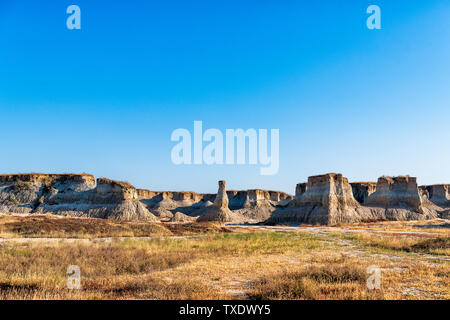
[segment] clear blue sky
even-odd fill
[[[199,192],[216,192],[218,179],[225,179],[230,189],[264,188],[294,192],[296,183],[306,181],[308,176],[328,172],[341,172],[352,181],[363,180],[376,181],[378,176],[408,174],[418,177],[420,184],[450,183],[450,4],[449,0],[341,1],[101,1],[97,0],[49,1],[1,0],[0,5],[0,98],[1,140],[0,173],[31,172],[85,172],[131,182],[134,186],[158,190],[191,190]],[[258,166],[174,166],[169,155],[175,143],[170,141],[170,133],[177,128],[192,129],[194,120],[202,120],[204,128],[280,128],[280,167],[277,176],[260,176]],[[82,30],[66,29],[66,9],[71,3],[81,7]],[[368,30],[366,8],[372,4],[380,5],[382,15],[382,30]]]

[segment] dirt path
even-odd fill
[[[302,227],[280,226],[266,226],[234,225],[232,229],[237,230],[241,229],[248,230],[256,230],[280,232],[302,232],[316,234],[327,235],[338,232],[341,233],[354,233],[367,232],[371,233],[394,234],[412,236],[417,236],[419,237],[423,235],[436,236],[443,235],[439,233],[427,232],[396,231],[365,229],[353,229],[341,227]],[[327,238],[330,243],[338,241],[339,245],[350,248],[352,253],[362,253],[369,254],[365,251],[361,251],[361,249],[350,241],[328,237]],[[415,253],[410,253],[410,255],[429,260],[450,261],[450,257],[434,256],[434,255]],[[396,259],[402,258],[409,259],[413,259],[392,255],[384,254],[384,256]],[[375,256],[378,254],[370,254],[369,255]]]
[[[35,242],[56,243],[60,242],[75,243],[109,243],[115,241],[138,240],[152,240],[185,239],[191,239],[200,238],[205,235],[188,235],[186,236],[165,236],[143,237],[113,237],[91,238],[30,238],[23,237],[21,238],[0,238],[0,243],[6,243],[10,242],[21,243]]]
[[[367,228],[355,229],[348,228],[342,227],[330,227],[326,226],[322,227],[308,227],[286,226],[275,226],[253,225],[228,225],[232,229],[244,229],[251,230],[272,231],[297,232],[322,233],[330,233],[337,232],[350,233],[367,232],[389,234],[394,234],[412,236],[417,236],[419,237],[424,235],[433,236],[437,236],[442,234],[435,232],[406,231],[390,230],[379,230]]]

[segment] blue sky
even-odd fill
[[[216,192],[218,179],[225,179],[230,189],[262,188],[294,192],[296,183],[306,181],[307,176],[329,172],[340,172],[351,180],[375,181],[379,176],[409,174],[418,178],[420,184],[450,183],[450,40],[450,4],[447,0],[345,1],[84,1],[5,1],[0,2],[0,111],[2,127],[0,173],[31,172],[86,172],[129,182],[138,187],[160,190],[190,190],[200,192]],[[280,167],[277,175],[261,177],[258,166],[174,165],[169,155],[175,143],[169,140],[172,131],[178,128],[193,130],[193,120],[201,120],[205,129],[250,128],[280,129]],[[66,7],[76,3],[81,9],[81,30],[67,30],[66,25]],[[373,3],[381,7],[382,30],[368,30],[366,8]]]

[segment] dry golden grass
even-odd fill
[[[208,261],[212,259],[216,261],[230,257],[242,257],[248,255],[280,253],[294,247],[294,251],[299,251],[293,246],[299,239],[287,234],[260,234],[254,235],[205,234],[202,238],[138,240],[132,240],[92,243],[53,242],[49,243],[41,242],[21,243],[7,242],[0,245],[0,287],[1,297],[5,299],[56,299],[79,298],[87,299],[94,298],[123,299],[137,298],[156,299],[206,299],[231,298],[231,295],[217,290],[208,283],[189,276],[173,277],[168,282],[163,272]],[[69,265],[78,265],[82,273],[82,283],[83,289],[79,291],[66,289],[67,269]],[[304,237],[306,247],[312,248],[321,245],[308,237]],[[209,274],[205,272],[198,273],[193,272],[197,276],[205,277]]]
[[[180,292],[175,298],[184,297],[189,299],[199,285],[191,286],[189,279],[181,279],[167,286],[168,292],[158,292],[157,288],[165,284],[159,279],[151,276],[154,272],[176,267],[193,259],[199,259],[203,253],[199,250],[182,246],[178,249],[170,240],[164,245],[159,246],[159,242],[129,241],[131,242],[87,244],[83,243],[54,243],[50,244],[36,243],[19,245],[15,244],[1,245],[0,250],[0,291],[3,298],[70,298],[81,293],[84,298],[137,298],[149,291],[147,298],[173,298],[175,293]],[[82,291],[72,290],[66,290],[67,269],[68,265],[78,265],[82,271]],[[181,286],[182,282],[188,286]]]
[[[333,233],[324,226],[319,233],[317,229],[303,228],[293,232],[252,231],[236,228],[231,234],[229,229],[212,224],[168,224],[134,223],[101,220],[39,217],[0,217],[0,232],[15,237],[32,237],[23,241],[5,239],[0,244],[0,298],[7,299],[450,299],[449,239],[441,234],[407,235],[362,231]],[[381,289],[373,291],[366,289],[367,267],[374,265],[382,269]],[[81,290],[67,290],[67,267],[71,265],[78,265],[81,271]],[[102,236],[109,237],[126,234],[150,236],[159,234],[165,237],[110,239],[106,241],[86,238]],[[45,236],[46,230],[54,236],[62,235],[61,240],[31,239]],[[79,231],[82,239],[63,239],[69,237],[75,237]],[[195,236],[173,237],[186,234]]]
[[[273,299],[291,300],[306,299],[337,299],[341,300],[358,299],[384,299],[382,291],[378,290],[370,290],[366,288],[367,272],[366,274],[367,263],[362,263],[358,259],[346,259],[340,259],[326,265],[312,265],[293,271],[266,276],[255,283],[249,294],[251,298],[264,300]]]

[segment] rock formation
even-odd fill
[[[376,191],[370,195],[364,203],[371,211],[375,219],[400,220],[421,220],[438,218],[439,214],[434,205],[421,197],[417,183],[417,178],[408,176],[388,177],[382,176],[378,179]]]
[[[450,185],[446,184],[441,184],[439,185],[421,186],[420,189],[420,193],[432,202],[438,205],[450,206]]]
[[[371,182],[349,184],[346,178],[339,174],[328,174],[309,178],[307,184],[297,184],[295,199],[290,202],[287,208],[278,208],[267,221],[268,223],[289,222],[320,224],[350,223],[363,221],[386,220],[422,220],[443,217],[446,210],[438,207],[432,203],[421,198],[417,184],[416,178],[406,176],[392,177],[381,177],[376,184]],[[436,188],[439,199],[443,199],[443,188]]]
[[[97,185],[92,175],[80,174],[20,174],[18,175],[6,175],[0,176],[0,212],[7,213],[20,213],[24,214],[37,213],[44,214],[48,213],[66,216],[90,217],[123,220],[157,221],[156,217],[150,213],[138,199],[137,191],[131,184],[102,178],[97,179]]]
[[[187,191],[188,192],[172,192],[164,191],[158,192],[141,189],[138,189],[138,196],[141,202],[145,204],[148,210],[156,216],[163,218],[172,218],[174,213],[179,212],[191,216],[198,216],[203,214],[206,208],[212,206],[216,198],[216,194],[204,194]],[[289,201],[293,199],[292,195],[277,191],[270,191],[258,189],[241,191],[227,190],[226,194],[228,198],[228,208],[248,219],[257,222],[266,220],[277,206],[287,205]]]
[[[307,187],[308,183],[299,183],[296,185],[295,198],[297,199],[303,194],[306,192]]]
[[[376,187],[376,191],[369,196],[365,203],[367,205],[386,207],[406,207],[418,210],[421,205],[421,201],[416,180],[416,178],[405,176],[401,176],[397,177],[379,177]]]
[[[314,224],[334,224],[342,222],[349,223],[360,221],[360,216],[365,215],[358,202],[354,199],[351,187],[347,179],[340,174],[332,173],[328,174],[309,177],[307,185],[298,184],[296,190],[296,196],[289,204],[287,208],[281,208],[275,211],[269,219],[268,223],[283,222],[302,222]]]
[[[203,214],[198,217],[197,221],[206,221],[229,222],[233,222],[237,223],[242,222],[245,220],[239,213],[233,212],[228,208],[228,197],[226,191],[226,185],[225,181],[219,181],[219,187],[213,206],[207,208]]]
[[[283,192],[262,190],[260,189],[251,189],[253,190],[239,191],[226,191],[229,199],[229,208],[240,214],[246,218],[256,222],[263,221],[269,218],[272,213],[278,205],[286,205],[293,197]]]
[[[190,222],[194,222],[196,221],[198,217],[194,217],[186,215],[180,212],[176,212],[170,220],[170,222],[186,223]]]
[[[13,214],[23,214],[48,213],[65,216],[88,217],[125,220],[158,221],[157,217],[175,222],[206,221],[233,222],[233,223],[252,222],[284,223],[289,222],[315,224],[330,224],[380,220],[420,220],[438,218],[448,218],[450,214],[450,185],[435,185],[418,187],[416,178],[407,176],[379,178],[377,183],[371,182],[357,182],[349,184],[348,180],[340,174],[331,173],[308,178],[308,183],[297,183],[295,197],[282,192],[257,189],[242,191],[226,190],[224,181],[219,182],[218,194],[205,194],[190,192],[152,191],[134,188],[131,184],[104,178],[95,179],[91,174],[33,174],[0,175],[0,213]]]
[[[31,212],[45,202],[52,202],[56,203],[69,202],[73,202],[81,199],[87,199],[87,192],[95,187],[95,177],[85,174],[42,174],[32,173],[30,174],[0,175],[0,212],[19,213],[27,214]]]
[[[353,182],[355,183],[350,183],[352,190],[354,198],[361,204],[363,204],[367,199],[370,195],[376,191],[376,183],[374,182]]]
[[[220,209],[228,209],[228,197],[225,189],[226,187],[226,182],[224,181],[220,181],[218,182],[219,188],[216,197],[214,201],[214,207]]]

